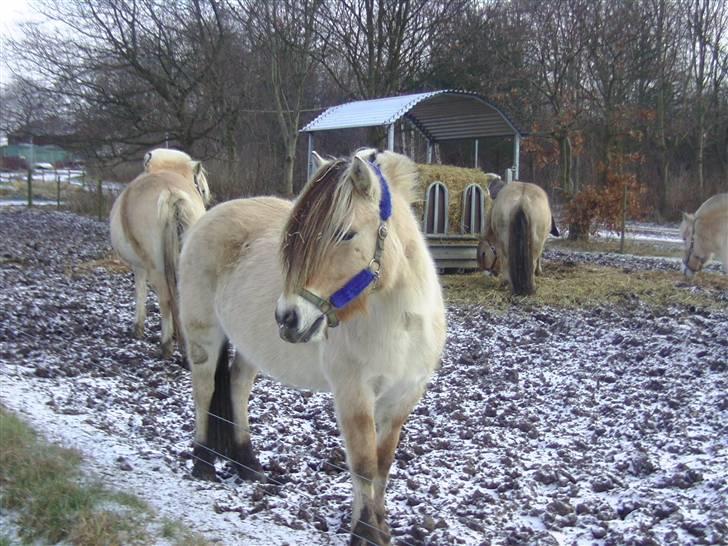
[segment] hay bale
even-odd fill
[[[484,192],[484,213],[487,217],[492,203],[488,189],[492,180],[499,177],[490,173],[485,173],[478,169],[457,167],[448,165],[432,164],[418,164],[419,178],[418,184],[420,199],[414,203],[413,207],[418,218],[422,221],[424,217],[425,200],[427,188],[434,182],[438,181],[444,184],[448,190],[449,202],[448,219],[449,227],[448,234],[460,234],[463,209],[463,193],[470,184],[477,184]]]

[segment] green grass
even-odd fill
[[[79,546],[147,545],[157,542],[149,531],[156,525],[154,512],[140,499],[127,493],[109,490],[100,483],[89,480],[81,471],[82,458],[78,452],[47,443],[24,423],[0,406],[0,508],[16,511],[22,540],[28,541],[42,540],[52,543],[63,541]],[[195,546],[207,543],[178,523],[173,539],[175,544]],[[11,543],[9,539],[0,537],[0,546]]]
[[[679,272],[649,271],[626,272],[621,269],[581,264],[546,263],[544,269],[544,274],[536,278],[536,294],[529,297],[514,297],[500,279],[477,273],[462,275],[445,275],[441,277],[446,301],[456,304],[475,304],[498,310],[505,310],[511,305],[534,306],[550,306],[560,308],[591,308],[606,304],[621,304],[639,301],[653,308],[665,308],[672,305],[691,306],[714,309],[726,309],[726,303],[718,301],[718,294],[728,290],[728,276],[702,272],[693,280],[687,281]]]

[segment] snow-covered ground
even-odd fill
[[[449,307],[449,335],[442,366],[407,423],[392,471],[387,499],[395,545],[646,545],[725,544],[728,536],[728,304],[719,311],[674,307],[660,312],[631,299],[622,305],[572,311],[516,305],[502,315],[481,307]],[[193,417],[189,374],[176,363],[158,358],[159,323],[155,297],[151,296],[147,339],[137,340],[129,335],[134,313],[132,276],[79,266],[104,255],[109,248],[106,224],[51,210],[2,209],[0,219],[0,402],[24,416],[50,438],[83,450],[94,470],[112,484],[134,491],[167,515],[224,544],[344,544],[348,541],[350,486],[330,395],[293,390],[264,377],[257,381],[250,407],[253,441],[271,483],[264,486],[237,482],[221,467],[222,484],[204,483],[190,478]],[[677,269],[674,261],[621,256],[618,267]],[[569,254],[550,250],[545,259],[613,263],[613,256]],[[676,290],[687,285],[676,276]]]
[[[657,243],[670,246],[681,246],[683,243],[679,229],[679,225],[670,226],[666,226],[647,223],[634,222],[626,224],[625,233],[625,237],[630,240],[638,242]],[[597,238],[606,239],[619,239],[622,234],[607,230],[599,230],[596,235]]]

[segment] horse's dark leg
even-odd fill
[[[159,301],[161,320],[161,352],[162,358],[167,359],[171,357],[174,351],[174,335],[172,315],[169,298],[168,294],[159,293]]]
[[[355,546],[374,545],[388,545],[388,539],[382,532],[376,513],[374,497],[374,484],[378,471],[375,423],[371,393],[363,392],[361,386],[350,385],[354,388],[335,392],[336,409],[340,427],[345,441],[347,458],[352,477],[353,493],[352,526],[350,545]]]
[[[147,280],[147,271],[142,267],[133,267],[135,286],[135,311],[134,334],[139,340],[143,337],[146,314],[146,302],[148,289]]]
[[[187,329],[187,357],[190,363],[195,407],[195,433],[193,453],[194,458],[192,473],[195,477],[214,481],[216,477],[214,462],[218,456],[228,456],[221,440],[225,437],[226,422],[217,417],[219,410],[211,408],[216,388],[216,371],[220,366],[223,380],[228,367],[227,345],[224,335],[216,326],[200,326]],[[228,433],[232,437],[232,430]]]
[[[248,410],[249,398],[258,370],[249,365],[237,351],[231,370],[231,396],[234,401],[233,412],[235,424],[234,431],[233,459],[236,463],[236,470],[242,479],[249,481],[266,482],[266,477],[253,449],[249,427]]]

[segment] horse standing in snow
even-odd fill
[[[534,184],[514,181],[506,184],[498,191],[487,221],[486,231],[479,244],[478,256],[481,269],[497,274],[502,270],[515,295],[529,295],[535,292],[535,274],[542,274],[541,258],[545,241],[549,234],[560,236],[552,215],[547,196],[543,189]]]
[[[385,486],[403,425],[440,361],[446,333],[445,309],[436,270],[411,207],[417,173],[415,164],[403,155],[366,149],[346,158],[322,163],[295,203],[271,197],[234,200],[213,208],[190,231],[180,258],[180,302],[181,320],[192,374],[196,416],[193,475],[215,480],[214,462],[218,454],[233,460],[241,477],[256,480],[263,476],[250,441],[247,401],[259,369],[291,386],[333,392],[337,420],[343,435],[353,485],[352,544],[389,544],[390,535],[385,516]],[[228,361],[228,342],[237,349],[231,365]]]
[[[134,272],[136,300],[135,335],[142,338],[146,314],[147,280],[149,279],[159,298],[162,328],[161,351],[165,358],[171,356],[174,348],[174,334],[179,332],[179,325],[177,298],[177,266],[181,245],[181,238],[185,231],[203,215],[210,198],[210,194],[204,171],[200,163],[181,151],[166,149],[156,149],[146,154],[144,161],[144,172],[129,184],[115,201],[110,218],[111,241],[113,247]]]
[[[694,214],[684,213],[680,229],[682,238],[685,243],[685,251],[682,264],[682,271],[685,276],[691,277],[702,269],[715,253],[722,263],[724,273],[728,274],[728,193],[722,193],[713,196],[704,202]]]

